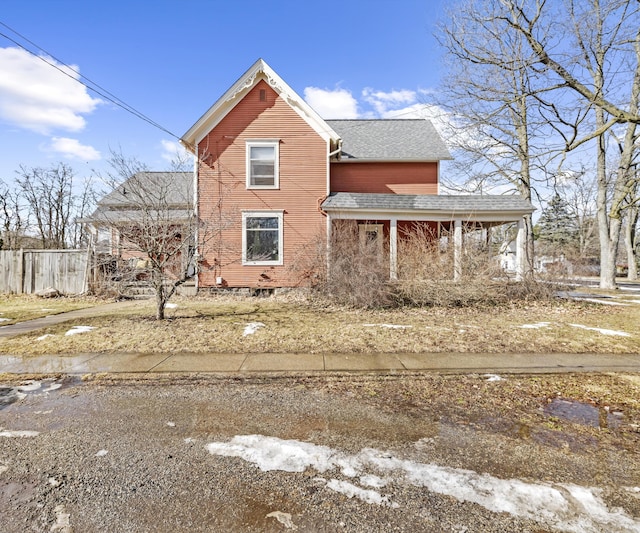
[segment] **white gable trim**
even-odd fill
[[[217,100],[214,104],[182,137],[179,141],[188,149],[192,151],[212,129],[216,127],[255,85],[261,80],[266,81],[293,110],[315,131],[330,145],[332,140],[336,144],[339,136],[318,114],[260,58],[248,71]]]

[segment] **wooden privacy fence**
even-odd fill
[[[89,251],[85,250],[6,250],[0,252],[0,293],[30,294],[48,288],[55,288],[61,293],[67,295],[76,295],[86,292],[88,288]]]

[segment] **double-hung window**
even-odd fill
[[[283,211],[260,211],[258,212],[243,212],[242,217],[242,253],[242,260],[244,265],[283,265]]]
[[[257,140],[246,142],[246,164],[247,188],[264,189],[277,189],[279,186],[279,140]]]

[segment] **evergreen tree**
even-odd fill
[[[548,245],[553,253],[566,252],[570,249],[575,247],[578,236],[578,225],[576,217],[571,212],[568,204],[557,192],[542,212],[537,225],[537,236],[540,243]]]

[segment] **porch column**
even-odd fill
[[[517,230],[516,247],[516,281],[522,281],[524,276],[525,268],[526,253],[525,246],[525,230],[524,219],[521,218],[518,222]]]
[[[397,218],[391,218],[390,221],[390,278],[396,281],[397,277]]]
[[[325,262],[327,270],[327,275],[329,275],[330,267],[331,246],[332,234],[332,220],[331,216],[328,212],[327,215],[326,239],[325,256]]]
[[[454,281],[459,281],[462,276],[462,248],[463,244],[462,223],[462,219],[455,219],[454,222]]]

